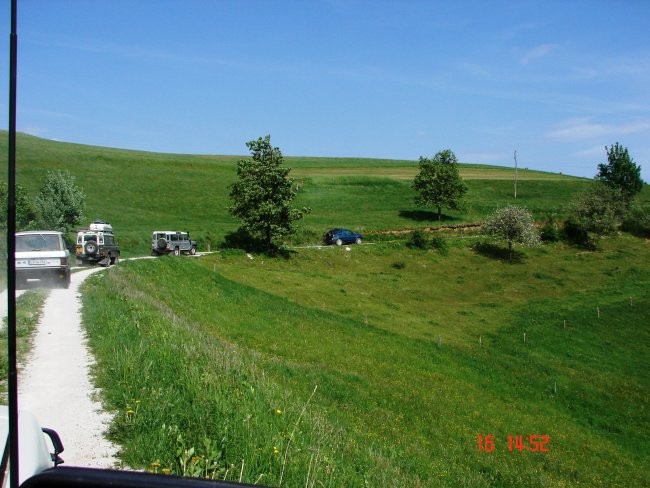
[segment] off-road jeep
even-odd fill
[[[190,239],[188,232],[176,231],[154,231],[152,235],[152,255],[171,254],[178,256],[182,253],[194,255],[196,252],[196,241]]]
[[[97,220],[90,224],[88,230],[79,231],[77,234],[76,251],[76,257],[82,264],[94,262],[104,266],[108,266],[119,262],[120,250],[115,240],[112,226],[106,222]]]

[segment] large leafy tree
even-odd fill
[[[67,232],[72,230],[83,220],[86,195],[75,183],[75,178],[68,171],[48,171],[45,181],[34,201],[34,205],[37,216],[36,226],[43,229]]]
[[[626,205],[629,205],[634,196],[642,190],[644,183],[640,175],[641,167],[634,163],[628,152],[627,148],[623,147],[617,142],[609,148],[605,147],[607,154],[608,162],[599,164],[596,178],[603,182],[610,187],[619,190],[623,198]]]
[[[512,261],[513,248],[513,244],[519,244],[525,246],[538,246],[540,242],[539,234],[534,224],[534,220],[530,212],[526,208],[514,205],[509,205],[496,211],[486,219],[482,226],[483,233],[490,236],[507,241],[509,253],[509,260]]]
[[[270,136],[246,142],[253,158],[238,161],[237,166],[238,181],[230,186],[230,196],[232,204],[229,210],[231,214],[242,221],[241,229],[251,237],[260,241],[269,250],[273,249],[275,240],[291,235],[295,232],[295,222],[302,218],[307,209],[294,209],[291,205],[296,194],[292,187],[292,181],[288,176],[290,168],[283,167],[283,159],[280,149],[271,145]]]
[[[420,157],[419,162],[419,172],[414,179],[412,186],[417,192],[415,200],[416,205],[426,207],[436,207],[439,221],[442,217],[442,208],[445,207],[457,210],[461,208],[461,201],[467,190],[466,186],[459,174],[457,159],[453,152],[448,149],[439,152],[431,159]]]

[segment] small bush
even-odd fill
[[[404,269],[406,265],[404,261],[397,261],[392,264],[392,267],[399,270]]]
[[[639,237],[650,237],[650,214],[644,209],[637,206],[630,209],[624,219],[622,225],[623,230]]]
[[[407,244],[408,247],[420,249],[429,249],[429,243],[427,239],[424,231],[420,230],[416,230],[412,232]]]
[[[582,246],[588,248],[594,248],[596,243],[590,238],[589,234],[585,229],[585,228],[571,220],[566,220],[564,226],[563,230],[565,239],[570,243],[574,245]]]
[[[543,242],[556,242],[560,240],[561,236],[561,232],[557,226],[549,223],[547,223],[541,228],[540,233],[540,237]]]
[[[433,249],[445,256],[448,252],[448,246],[446,240],[439,236],[435,236],[429,241],[425,232],[421,230],[416,230],[411,233],[409,240],[407,242],[407,246],[411,248],[424,250]]]
[[[547,217],[546,221],[540,230],[540,237],[543,242],[557,242],[561,239],[562,235],[559,224],[555,215],[551,215]]]
[[[436,250],[441,254],[443,255],[447,255],[448,251],[448,246],[447,241],[443,238],[439,236],[434,236],[432,239],[431,244],[431,248],[435,249]]]

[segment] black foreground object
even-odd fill
[[[261,486],[215,480],[211,480],[141,472],[90,468],[60,466],[56,468],[48,469],[39,473],[25,481],[19,488],[80,488],[84,487],[103,488],[152,488],[156,487],[167,488],[235,488]]]

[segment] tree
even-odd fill
[[[540,243],[540,236],[534,224],[532,214],[525,208],[514,205],[510,205],[495,211],[482,225],[482,231],[488,235],[508,242],[509,260],[512,261],[513,250],[513,244],[517,243],[524,246],[538,246]]]
[[[593,246],[593,238],[606,236],[614,233],[622,219],[625,212],[626,204],[620,188],[612,187],[601,181],[596,181],[569,204],[569,218],[565,224],[565,231],[570,239],[579,244]]]
[[[36,226],[44,230],[56,230],[64,232],[70,231],[82,221],[86,195],[75,183],[75,177],[66,171],[48,171],[45,181],[35,199],[35,208],[37,215]]]
[[[292,188],[293,181],[288,176],[290,169],[282,166],[283,158],[279,148],[271,146],[270,136],[245,143],[252,154],[252,159],[238,160],[237,167],[238,181],[231,186],[230,197],[233,205],[228,209],[232,215],[242,220],[241,229],[250,236],[261,241],[267,250],[273,249],[273,241],[280,238],[291,235],[295,232],[295,224],[309,209],[296,210],[290,206],[296,194]]]
[[[26,189],[20,185],[15,185],[15,204],[16,230],[24,230],[32,226],[36,217],[32,203]],[[8,185],[3,182],[0,185],[0,205],[3,210],[0,214],[0,229],[7,229],[8,203]]]
[[[634,196],[642,190],[644,183],[640,175],[641,167],[635,164],[633,160],[629,155],[628,150],[617,142],[617,143],[610,147],[605,147],[608,159],[608,163],[602,163],[598,165],[598,173],[595,177],[611,188],[619,189],[626,205],[629,206]]]
[[[442,206],[457,210],[460,209],[462,199],[467,190],[467,188],[459,174],[457,160],[453,152],[448,149],[438,152],[432,160],[420,156],[419,163],[420,170],[414,179],[412,186],[418,194],[415,199],[416,206],[437,207],[438,218],[439,222],[442,217]]]

